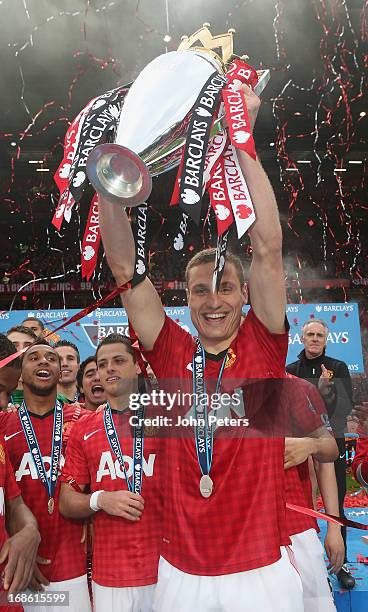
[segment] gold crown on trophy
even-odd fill
[[[233,50],[233,34],[235,33],[235,29],[231,28],[224,34],[213,36],[209,29],[210,23],[204,23],[202,28],[191,35],[182,37],[182,41],[177,50],[183,50],[206,51],[210,53],[220,62],[222,67],[224,68],[234,55]],[[221,50],[221,55],[220,55],[215,50]],[[203,46],[198,46],[199,42]]]

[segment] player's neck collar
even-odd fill
[[[205,354],[207,360],[208,359],[215,362],[223,360],[227,353],[228,349],[224,349],[224,350],[217,354],[212,353],[205,350]]]

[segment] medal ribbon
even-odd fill
[[[144,406],[140,406],[137,412],[138,421],[143,424],[134,427],[133,456],[133,471],[132,478],[128,477],[125,465],[123,458],[123,454],[113,419],[110,405],[107,403],[103,416],[105,431],[111,449],[119,463],[126,480],[128,490],[133,493],[141,494],[143,477],[142,471],[144,443],[144,426],[143,422],[144,414]]]
[[[196,349],[193,356],[192,365],[193,392],[195,400],[194,406],[196,423],[195,428],[195,439],[197,456],[198,462],[202,475],[209,475],[212,463],[213,451],[213,441],[214,427],[208,424],[207,403],[205,377],[205,352],[198,337],[196,340]],[[223,360],[217,380],[215,393],[218,394],[227,357],[227,353]],[[203,425],[198,425],[198,420],[202,420]],[[199,401],[196,401],[197,396]],[[205,402],[202,401],[206,398]]]
[[[46,489],[50,499],[54,497],[55,490],[57,485],[58,475],[61,458],[63,421],[63,407],[60,401],[56,400],[54,411],[54,417],[52,443],[50,473],[50,477],[48,478],[41,452],[26,405],[24,401],[18,410],[19,418],[34,465],[39,479]]]

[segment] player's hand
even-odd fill
[[[315,442],[313,438],[304,437],[306,438],[285,438],[284,468],[284,469],[288,469],[294,466],[296,466],[304,462],[315,450]]]
[[[248,112],[250,122],[252,131],[253,131],[256,120],[261,103],[260,99],[248,85],[242,83],[241,90],[243,94]]]
[[[326,367],[322,364],[321,363],[321,368],[322,372],[320,377],[318,381],[318,388],[320,392],[324,397],[329,394],[334,385],[333,381],[331,379],[330,374]]]
[[[5,412],[13,413],[17,413],[20,405],[16,404],[9,403],[6,409],[5,408]]]
[[[36,560],[36,564],[34,568],[33,574],[29,583],[28,587],[33,591],[43,591],[45,586],[49,585],[49,581],[43,574],[40,570],[39,565],[47,565],[51,564],[51,560],[47,559],[37,556]]]
[[[3,589],[13,594],[15,594],[27,587],[31,579],[33,571],[35,566],[37,551],[41,538],[38,529],[30,525],[28,525],[22,529],[7,540],[3,546],[0,553],[0,563],[7,561],[3,574]]]
[[[368,435],[368,402],[362,402],[361,404],[355,405],[353,410],[351,414],[354,419],[354,420],[358,421],[360,426],[363,428],[364,432]]]
[[[121,517],[131,521],[139,521],[144,509],[144,500],[142,496],[128,491],[119,491],[109,492],[103,491],[98,498],[98,505],[100,509],[111,515]]]
[[[329,525],[327,529],[327,533],[324,541],[324,545],[327,556],[329,560],[328,570],[335,574],[339,572],[344,562],[345,554],[345,547],[343,539],[341,534],[341,530],[339,526],[335,525]]]

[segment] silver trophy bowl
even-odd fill
[[[120,145],[119,144],[103,144],[95,147],[89,156],[86,168],[89,179],[98,194],[112,202],[123,204],[124,206],[131,207],[137,206],[146,200],[150,194],[152,189],[152,179],[147,167],[139,155],[135,154],[131,149]]]
[[[179,165],[193,108],[204,83],[216,72],[223,74],[223,65],[220,60],[206,50],[197,49],[173,51],[157,57],[144,68],[130,88],[121,111],[114,144],[103,144],[94,148],[89,156],[86,168],[88,177],[96,192],[112,202],[128,207],[138,206],[147,200],[152,188],[152,178]],[[254,90],[259,96],[270,78],[269,70],[258,71],[259,80]]]
[[[119,120],[114,144],[103,144],[95,147],[89,156],[86,168],[89,179],[96,192],[110,201],[128,207],[137,206],[145,202],[150,194],[152,186],[152,177],[172,169],[179,164],[193,107],[204,84],[213,73],[222,71],[221,63],[205,51],[174,51],[158,57],[148,64],[133,83],[125,99]]]

